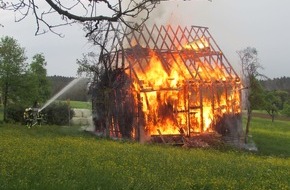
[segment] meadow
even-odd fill
[[[92,107],[91,102],[87,102],[77,101],[70,101],[70,106],[71,108],[86,109],[91,109]]]
[[[97,138],[91,134],[80,131],[78,127],[39,126],[29,129],[19,125],[0,125],[0,189],[135,189],[157,189],[224,189],[290,189],[290,121],[276,121],[272,123],[269,119],[254,118],[252,125],[252,138],[258,148],[259,152],[252,152],[226,147],[218,149],[208,148],[204,149],[198,148],[189,149],[162,145],[142,144],[126,141],[116,141]]]

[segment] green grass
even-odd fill
[[[92,102],[88,102],[74,101],[70,101],[70,105],[72,108],[85,109],[91,109],[92,108],[91,103]]]
[[[70,105],[72,108],[87,109],[91,109],[92,107],[91,102],[87,102],[75,101],[70,101]]]
[[[251,125],[250,132],[252,134],[254,142],[256,143],[259,150],[258,154],[264,155],[275,156],[290,157],[290,121],[283,121],[277,120],[273,122],[272,123],[270,119],[258,118],[253,118]]]
[[[0,127],[0,189],[143,189],[243,189],[290,189],[290,183],[289,177],[290,171],[290,165],[289,152],[284,150],[277,150],[281,145],[272,142],[280,140],[282,144],[289,144],[289,123],[283,122],[271,125],[267,120],[254,119],[252,133],[261,153],[257,154],[230,149],[221,151],[212,149],[186,149],[178,147],[174,147],[151,145],[144,145],[136,143],[100,139],[80,131],[76,127],[70,128],[66,127],[48,126],[36,127],[29,129],[22,126],[8,125]],[[264,144],[267,140],[273,143]],[[281,157],[283,151],[287,152]]]
[[[75,101],[70,101],[69,103],[71,108],[84,109],[92,109],[92,107],[91,102]],[[65,101],[61,101],[67,104],[69,102]]]
[[[4,117],[3,110],[3,105],[0,104],[0,122],[3,122],[3,115]]]

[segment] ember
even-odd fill
[[[226,133],[231,130],[231,126],[221,126],[226,130],[220,130],[220,124],[225,115],[239,115],[241,111],[240,108],[241,96],[240,92],[241,86],[240,79],[227,60],[206,27],[183,27],[162,26],[158,27],[154,25],[151,30],[145,25],[144,25],[140,33],[133,31],[122,37],[116,35],[112,41],[112,47],[116,47],[116,51],[112,51],[108,56],[114,68],[122,68],[124,72],[120,72],[119,76],[116,76],[114,94],[110,97],[114,98],[113,113],[109,118],[111,135],[118,136],[128,136],[128,131],[124,132],[124,125],[130,125],[129,130],[129,136],[140,140],[153,135],[179,135],[192,136],[200,133],[209,132],[218,132],[222,131]],[[110,26],[112,31],[122,28],[125,31],[129,30],[126,28]],[[102,129],[98,126],[96,126],[97,131]],[[127,44],[126,48],[121,45]]]

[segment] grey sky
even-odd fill
[[[200,25],[209,27],[211,33],[230,62],[235,68],[239,68],[239,61],[236,52],[249,46],[254,47],[258,50],[259,54],[260,62],[265,68],[262,72],[270,78],[286,76],[290,77],[290,55],[288,55],[290,48],[290,21],[287,20],[290,18],[290,0],[214,0],[211,2],[204,0],[193,0],[191,1],[182,1],[162,2],[156,10],[152,13],[150,22],[160,24]],[[28,57],[41,52],[44,54],[48,63],[47,67],[48,75],[75,76],[77,68],[76,59],[81,58],[83,53],[90,51],[91,49],[85,38],[81,26],[64,27],[57,29],[65,34],[65,38],[61,38],[51,33],[39,36],[34,36],[36,27],[32,16],[20,23],[14,23],[14,18],[12,13],[0,12],[0,23],[6,26],[0,29],[0,36],[8,35],[14,37],[25,48]]]

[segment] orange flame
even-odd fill
[[[189,68],[184,64],[179,56],[168,55],[166,58],[167,65],[163,65],[161,58],[153,51],[149,52],[150,62],[142,61],[142,68],[134,68],[139,82],[135,81],[133,85],[134,91],[140,94],[141,107],[144,117],[145,130],[151,135],[157,135],[159,129],[162,134],[179,134],[182,129],[188,134],[198,132],[211,131],[217,115],[221,115],[225,113],[234,111],[239,112],[240,98],[239,93],[234,89],[229,89],[226,93],[223,89],[222,83],[227,80],[228,76],[220,69],[218,63],[213,66],[207,63],[196,62],[196,67],[189,72]],[[205,37],[183,46],[185,48],[197,51],[209,47],[208,42]],[[192,74],[201,78],[197,80],[203,79],[205,82],[209,82],[208,86],[201,86],[199,81],[192,85]],[[220,83],[215,84],[216,80]]]

